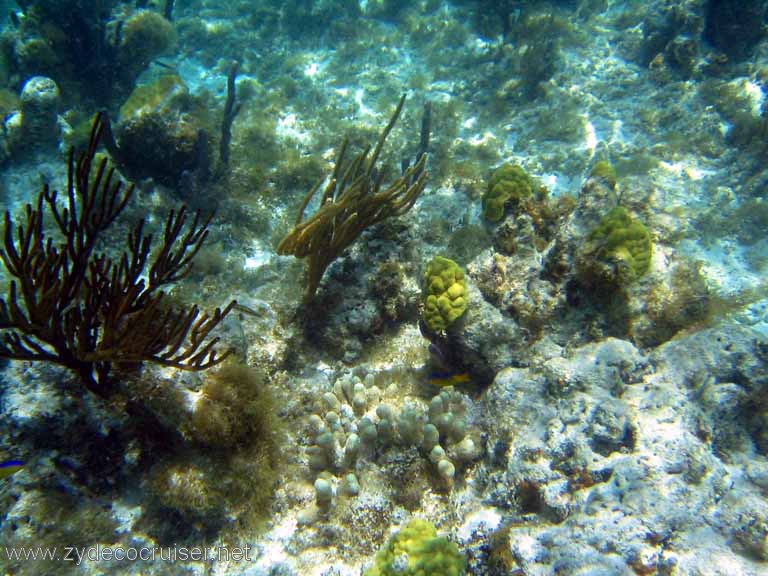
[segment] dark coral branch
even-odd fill
[[[0,357],[21,360],[54,362],[75,371],[89,390],[107,396],[112,390],[108,377],[112,364],[151,362],[187,370],[202,370],[221,362],[230,352],[217,354],[218,339],[209,336],[236,304],[231,303],[223,310],[201,316],[198,306],[179,311],[165,304],[162,288],[188,274],[193,260],[207,236],[210,217],[203,220],[197,212],[188,227],[186,207],[172,211],[167,220],[162,244],[149,266],[148,282],[141,278],[150,260],[152,236],[144,233],[144,221],[139,221],[129,232],[125,251],[116,262],[94,251],[101,234],[108,229],[124,210],[134,191],[133,185],[126,187],[104,159],[93,172],[99,140],[107,127],[104,117],[96,115],[87,149],[76,158],[73,152],[69,158],[66,208],[60,208],[57,202],[58,193],[44,186],[35,205],[26,205],[23,223],[15,224],[7,211],[0,258],[11,276],[7,297],[0,300],[0,329],[5,331],[0,346]],[[52,216],[62,238],[58,243],[47,236],[43,220],[46,212]]]
[[[236,80],[239,70],[240,61],[234,61],[231,66],[227,78],[227,92],[222,123],[221,130],[221,136],[219,150],[219,173],[223,172],[229,166],[231,135],[231,130],[234,120],[241,108],[241,104],[237,102],[236,93]]]
[[[173,9],[174,11],[175,0],[165,0],[163,12],[165,18],[170,22],[173,17]]]

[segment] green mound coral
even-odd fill
[[[214,123],[209,104],[201,97],[192,95],[180,77],[175,74],[168,74],[135,88],[120,109],[120,115],[114,131],[119,144],[118,152],[121,169],[133,179],[151,178],[201,206],[206,204],[208,193],[201,190],[195,193],[191,181],[204,182],[210,175],[212,136]],[[185,172],[195,178],[185,178]]]
[[[624,207],[619,206],[614,208],[604,216],[596,227],[589,233],[588,240],[590,244],[590,256],[600,263],[609,265],[611,273],[607,275],[603,273],[604,279],[612,279],[619,284],[626,284],[643,275],[649,268],[652,251],[652,245],[650,235],[645,225],[634,219]]]
[[[437,255],[428,265],[424,275],[424,311],[423,315],[426,326],[433,332],[443,331],[465,312],[467,305],[467,289],[463,271],[455,261]]]
[[[487,189],[482,199],[483,213],[484,218],[491,222],[498,222],[503,218],[506,205],[511,204],[518,204],[522,199],[530,197],[534,190],[534,181],[518,164],[504,164],[494,171],[489,180]]]
[[[413,519],[401,530],[391,538],[384,548],[377,553],[374,566],[365,572],[363,576],[457,576],[465,574],[465,559],[455,544],[442,537],[438,537],[435,527],[425,520]]]

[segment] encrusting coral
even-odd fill
[[[426,174],[425,170],[426,154],[422,154],[416,163],[408,168],[386,188],[382,190],[382,182],[385,171],[377,168],[376,164],[387,137],[401,113],[405,100],[403,94],[392,117],[382,133],[370,157],[368,147],[348,164],[344,162],[349,140],[344,140],[330,180],[323,192],[317,212],[304,221],[304,212],[322,183],[318,182],[305,197],[298,214],[295,227],[282,239],[277,248],[278,254],[285,255],[291,254],[299,258],[308,257],[306,300],[312,300],[327,267],[370,226],[388,218],[402,215],[409,211],[426,185]]]
[[[61,94],[58,86],[53,79],[40,76],[34,76],[26,81],[23,87],[19,102],[19,110],[8,118],[4,124],[3,130],[7,137],[10,153],[14,154],[23,150],[32,151],[55,147],[59,138],[65,131],[66,124],[59,116],[57,111],[61,103]]]
[[[98,145],[106,124],[102,115],[97,115],[92,129],[88,148],[75,159],[74,150],[69,157],[66,208],[60,208],[57,192],[45,185],[33,205],[26,205],[24,224],[15,224],[9,212],[5,213],[4,244],[0,257],[12,278],[7,297],[0,300],[0,330],[5,331],[0,348],[0,357],[28,361],[46,361],[59,364],[76,372],[85,386],[95,394],[106,396],[114,390],[107,377],[113,364],[133,364],[147,361],[186,370],[204,370],[221,362],[230,352],[219,354],[216,345],[219,339],[208,337],[235,305],[234,300],[224,309],[201,315],[199,307],[176,309],[166,302],[162,288],[188,275],[195,256],[207,237],[210,219],[202,220],[198,212],[184,233],[188,213],[184,207],[170,213],[166,222],[162,243],[150,258],[152,235],[144,233],[144,219],[132,227],[127,239],[127,247],[117,262],[96,251],[98,241],[124,210],[133,193],[132,185],[122,192],[123,182],[114,178],[114,169],[103,159],[94,173],[92,169]],[[59,243],[44,228],[45,213],[53,219],[62,239]]]
[[[308,448],[309,466],[313,472],[326,475],[327,481],[334,475],[354,475],[360,460],[373,458],[398,445],[402,449],[417,448],[434,466],[443,488],[452,488],[457,467],[462,468],[480,456],[480,450],[476,431],[467,422],[467,408],[465,396],[452,388],[446,388],[432,398],[427,407],[412,403],[405,406],[398,412],[389,404],[382,402],[382,392],[374,383],[373,375],[369,374],[363,381],[353,376],[342,377],[335,383],[333,392],[327,392],[318,400],[308,421],[312,445]]]

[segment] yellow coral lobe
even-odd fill
[[[617,184],[617,179],[616,172],[612,164],[606,160],[598,160],[592,167],[589,173],[589,178],[596,178],[604,181],[611,189],[615,189]]]
[[[448,296],[451,300],[455,300],[460,299],[464,293],[464,289],[459,283],[454,283],[448,288],[447,292]]]
[[[435,277],[431,279],[430,288],[429,286],[430,293],[441,293],[445,291],[445,285],[443,281],[440,277]]]

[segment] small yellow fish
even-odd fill
[[[4,462],[0,463],[0,480],[4,479],[14,474],[18,471],[23,468],[23,462],[19,460],[9,460]]]
[[[428,381],[430,385],[441,387],[455,386],[471,382],[471,378],[468,372],[459,372],[461,373],[447,372],[441,373],[437,372],[430,375]]]

